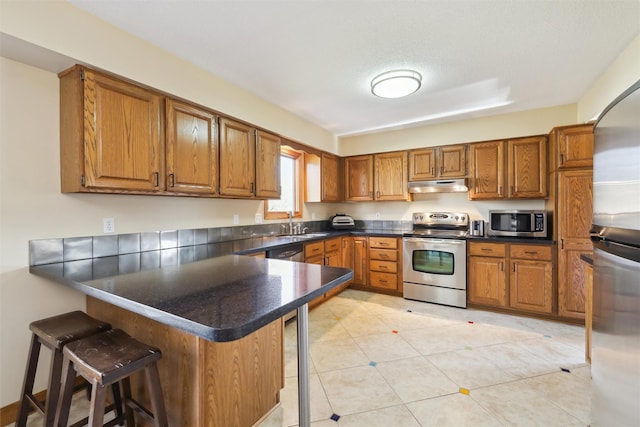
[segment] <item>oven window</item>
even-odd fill
[[[413,270],[419,272],[444,275],[454,275],[454,254],[449,252],[434,250],[413,250],[412,261]]]

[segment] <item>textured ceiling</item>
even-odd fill
[[[328,1],[197,1],[183,0],[161,1],[121,1],[69,0],[72,4],[217,75],[337,135],[346,135],[384,129],[575,103],[640,31],[640,0],[518,0]],[[400,99],[382,99],[371,95],[369,83],[378,73],[399,68],[411,68],[423,74],[423,87],[411,96]]]

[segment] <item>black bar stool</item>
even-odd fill
[[[59,395],[61,382],[61,372],[63,357],[62,351],[64,346],[71,342],[94,334],[103,332],[111,329],[111,325],[93,318],[80,310],[63,314],[32,322],[29,327],[32,332],[32,337],[23,386],[16,427],[24,427],[32,407],[44,415],[44,426],[53,426],[56,407]],[[42,345],[50,349],[52,353],[46,400],[41,402],[33,396],[33,389],[40,351]]]
[[[156,362],[162,357],[161,351],[138,341],[119,329],[113,329],[106,332],[94,335],[73,342],[64,347],[63,378],[61,395],[57,407],[55,425],[67,427],[74,381],[76,373],[85,378],[92,386],[91,404],[88,422],[89,427],[102,426],[105,406],[106,390],[108,386],[119,383],[122,400],[121,407],[128,427],[135,426],[132,408],[153,423],[157,427],[167,427],[168,425]],[[131,397],[130,375],[145,370],[151,401],[152,413]]]

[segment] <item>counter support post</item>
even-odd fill
[[[297,309],[297,346],[298,368],[298,397],[299,427],[310,427],[310,406],[309,375],[308,318],[308,304],[306,303]]]

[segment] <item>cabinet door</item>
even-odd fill
[[[465,177],[467,174],[467,161],[466,157],[467,151],[467,145],[456,145],[452,146],[443,146],[438,149],[437,163],[439,167],[438,176],[444,178],[454,178]]]
[[[375,154],[375,200],[387,201],[394,200],[409,200],[408,188],[407,153],[403,151],[399,152]]]
[[[469,199],[475,200],[480,199],[500,199],[504,197],[503,189],[504,185],[504,141],[495,141],[493,142],[479,143],[471,144],[470,148],[471,156],[471,163],[470,167],[471,179],[471,185],[469,191]]]
[[[215,116],[208,111],[177,101],[168,99],[166,103],[166,144],[167,190],[177,192],[207,194],[216,194],[218,185],[218,148],[215,130]]]
[[[225,118],[220,118],[220,194],[229,196],[244,197],[252,197],[254,194],[255,176],[255,148],[254,133],[251,127],[241,123]]]
[[[323,152],[321,156],[321,197],[323,202],[337,202],[341,200],[340,184],[339,157]]]
[[[349,236],[345,236],[341,238],[342,250],[342,262],[341,266],[347,268],[353,269],[353,238]]]
[[[426,149],[414,150],[409,151],[408,158],[409,175],[408,177],[409,181],[417,181],[436,178],[436,148],[424,148]]]
[[[353,271],[354,275],[352,283],[360,285],[366,285],[367,275],[367,237],[353,237]]]
[[[505,260],[502,258],[482,257],[472,256],[468,258],[468,300],[472,303],[502,307],[506,307],[507,303],[507,292],[506,283]]]
[[[164,188],[164,162],[163,147],[161,143],[161,99],[159,95],[134,85],[86,70],[84,77],[84,141],[85,187],[92,188],[156,191]]]
[[[592,167],[593,163],[593,146],[594,142],[592,125],[584,125],[574,127],[558,129],[556,135],[557,152],[558,156],[556,160],[559,169]]]
[[[591,226],[593,213],[593,198],[592,189],[593,175],[591,170],[577,170],[573,171],[562,171],[558,173],[558,235],[560,239],[589,239],[590,235],[589,231]]]
[[[567,170],[558,173],[558,236],[559,240],[558,259],[558,314],[565,317],[584,318],[585,308],[585,265],[580,259],[580,254],[592,254],[592,246],[589,236],[593,208],[592,191],[592,172],[588,170]]]
[[[564,242],[564,247],[558,251],[558,313],[560,316],[580,319],[584,319],[586,308],[586,295],[587,281],[586,264],[579,258],[583,254],[592,255],[592,248],[591,243],[586,241],[581,244],[577,242],[568,243]]]
[[[255,171],[256,177],[255,197],[266,198],[279,199],[281,195],[280,170],[281,146],[281,141],[279,137],[262,131],[256,131],[256,167]]]
[[[547,196],[547,141],[545,136],[510,140],[508,143],[508,152],[507,157],[509,190],[508,191],[508,197],[513,198],[543,198]]]
[[[522,260],[514,259],[510,261],[510,307],[514,308],[543,313],[551,313],[553,308],[552,283],[552,272],[553,274],[552,262],[548,261]]]
[[[345,179],[345,200],[352,201],[368,201],[373,200],[373,155],[358,156],[348,157],[344,159]]]

